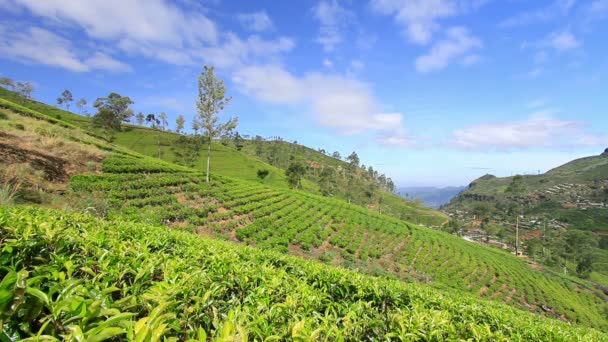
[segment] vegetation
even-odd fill
[[[85,215],[37,209],[12,209],[0,207],[0,235],[4,241],[0,256],[0,320],[3,330],[0,336],[4,340],[94,340],[124,339],[146,341],[175,340],[217,341],[238,340],[404,340],[504,340],[599,341],[608,338],[601,332],[530,314],[493,302],[475,299],[469,296],[406,283],[371,277],[268,251],[263,251],[202,238],[185,232],[124,221],[104,221]]]
[[[71,188],[77,193],[100,193],[105,195],[112,206],[111,217],[126,217],[130,220],[167,225],[204,234],[316,259],[377,275],[382,275],[409,281],[425,282],[443,288],[448,287],[502,301],[528,310],[598,326],[605,325],[604,294],[587,283],[533,270],[524,262],[503,251],[471,243],[450,235],[409,224],[392,217],[378,214],[336,199],[267,187],[253,183],[215,176],[206,184],[203,174],[170,166],[149,163],[145,158],[113,157],[104,161],[104,175],[79,175],[72,179]],[[147,177],[137,176],[143,172]]]
[[[204,66],[204,69],[198,79],[198,99],[196,103],[198,114],[199,127],[203,129],[208,142],[208,149],[206,169],[206,181],[209,182],[210,170],[211,142],[216,138],[224,134],[233,130],[237,126],[238,118],[232,118],[224,123],[218,123],[219,119],[218,115],[225,107],[230,102],[231,98],[226,95],[226,89],[223,81],[215,76],[213,66]]]

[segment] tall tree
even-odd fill
[[[30,99],[31,97],[32,92],[34,91],[34,87],[32,83],[28,81],[24,81],[26,82],[16,82],[15,87],[16,90],[20,96],[26,99]]]
[[[85,112],[85,108],[88,102],[87,101],[85,98],[81,98],[76,102],[76,106],[78,107],[80,114],[82,114]]]
[[[145,118],[144,114],[141,112],[140,112],[134,117],[136,118],[136,122],[139,126],[143,126]]]
[[[100,127],[114,131],[116,130],[120,130],[122,122],[128,122],[133,115],[133,111],[129,106],[134,103],[129,97],[120,95],[116,93],[111,93],[106,97],[97,99],[94,103],[94,107],[98,109],[98,113],[95,114],[93,118],[93,124],[98,127]]]
[[[163,130],[165,130],[168,125],[168,118],[166,113],[165,112],[161,112],[159,115],[158,119],[160,120],[161,128]]]
[[[206,176],[207,183],[209,182],[210,170],[210,166],[211,144],[214,138],[234,129],[238,122],[238,118],[232,118],[224,123],[219,123],[219,113],[229,104],[231,97],[226,95],[226,88],[223,81],[215,76],[214,70],[214,66],[205,66],[198,79],[198,98],[196,102],[198,116],[202,128],[208,140],[208,152]]]
[[[339,152],[338,151],[334,151],[332,154],[332,157],[336,159],[341,160],[341,156]]]
[[[185,119],[183,115],[181,114],[179,114],[176,119],[176,132],[180,133],[184,128],[185,123]]]
[[[73,100],[73,96],[71,92],[67,89],[65,90],[64,90],[59,98],[57,98],[57,103],[60,105],[65,105],[67,111],[69,111],[69,109],[70,105]]]
[[[346,159],[353,168],[355,168],[359,166],[360,159],[355,151],[353,151]]]

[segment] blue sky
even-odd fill
[[[146,113],[166,112],[172,121],[180,113],[191,119],[195,114],[196,78],[204,64],[214,64],[234,100],[222,115],[240,117],[239,131],[243,134],[275,136],[346,155],[355,149],[365,164],[372,165],[394,179],[398,186],[425,185],[463,185],[488,172],[499,176],[542,172],[577,157],[598,154],[608,146],[608,44],[608,0],[577,1],[573,0],[373,0],[269,1],[57,0],[0,0],[0,74],[18,80],[30,80],[36,85],[35,98],[52,104],[64,89],[70,89],[76,98],[94,99],[116,91],[135,100],[134,109]]]

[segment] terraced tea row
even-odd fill
[[[282,254],[200,237],[187,232],[125,221],[104,221],[88,215],[36,209],[11,209],[0,206],[0,238],[2,242],[0,253],[0,319],[2,340],[52,341],[57,340],[101,341],[106,340],[167,341],[322,340],[326,341],[405,340],[443,341],[447,340],[504,341],[599,341],[608,339],[607,335],[595,330],[541,317],[498,303],[455,292],[435,289],[428,286],[378,278]]]
[[[444,233],[412,225],[391,217],[380,215],[342,201],[293,191],[269,188],[252,183],[217,177],[209,184],[204,183],[202,175],[170,168],[162,170],[155,166],[155,172],[133,178],[129,173],[121,174],[83,175],[72,178],[72,188],[77,191],[99,191],[108,196],[121,214],[149,222],[163,223],[183,229],[312,258],[378,275],[384,275],[404,280],[413,280],[468,291],[483,297],[497,299],[528,310],[598,326],[606,325],[603,309],[605,296],[582,283],[576,284],[564,278],[531,269],[522,261],[500,250],[474,244]],[[128,168],[139,168],[137,159]]]

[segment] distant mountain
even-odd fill
[[[464,186],[457,186],[453,187],[404,187],[397,190],[399,195],[405,198],[412,199],[420,198],[423,203],[424,204],[432,208],[437,208],[444,204],[450,203],[448,202],[467,187]]]

